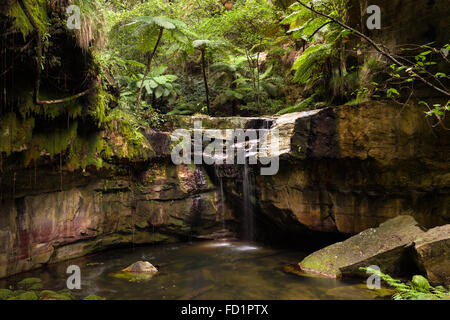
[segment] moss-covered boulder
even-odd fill
[[[414,248],[416,253],[416,258],[419,266],[433,285],[447,285],[450,289],[450,224],[442,226],[429,230],[416,240]]]
[[[90,295],[84,298],[82,299],[85,300],[106,300],[105,298],[95,295]]]
[[[39,298],[37,294],[33,291],[27,291],[23,293],[22,293],[19,295],[11,297],[7,300],[39,300]]]
[[[8,289],[0,289],[0,300],[6,300],[11,297],[13,296],[13,291]]]
[[[322,275],[327,277],[338,278],[359,276],[366,277],[366,274],[359,270],[360,267],[367,267],[373,265],[380,266],[382,273],[393,274],[398,274],[403,261],[408,258],[408,248],[412,246],[415,239],[425,234],[412,216],[399,216],[380,224],[379,228],[370,228],[342,242],[339,242],[315,252],[307,257],[299,263],[301,270]]]
[[[72,294],[68,292],[62,291],[57,292],[50,290],[44,290],[39,293],[39,298],[42,300],[74,300],[74,298]]]
[[[25,278],[17,284],[17,286],[19,289],[26,290],[38,290],[42,289],[42,280],[39,278]]]

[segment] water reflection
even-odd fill
[[[228,299],[339,299],[343,297],[347,299],[372,299],[377,297],[369,290],[356,284],[363,282],[343,282],[338,280],[309,277],[301,277],[283,272],[283,266],[297,263],[306,255],[302,252],[276,249],[253,243],[225,241],[209,241],[175,245],[141,247],[115,250],[50,266],[0,281],[0,287],[6,288],[10,284],[28,277],[41,277],[46,289],[57,290],[65,289],[67,267],[74,264],[80,266],[82,275],[82,289],[74,293],[80,296],[95,294],[111,299]],[[160,266],[160,271],[148,281],[131,281],[110,276],[144,257],[153,264]]]

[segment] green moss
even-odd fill
[[[39,133],[34,135],[31,144],[31,146],[36,148],[37,150],[42,151],[48,152],[50,155],[52,157],[61,153],[67,149],[71,141],[73,141],[77,136],[78,122],[73,122],[68,129],[55,129],[50,132],[46,133]]]
[[[97,123],[99,128],[104,124],[107,119],[107,110],[108,100],[111,99],[111,95],[110,95],[104,91],[101,87],[98,87],[98,91],[96,103],[91,107],[89,113],[93,118],[97,120]]]
[[[48,23],[46,0],[29,0],[25,2],[28,10],[35,20],[42,34],[46,32]],[[17,1],[14,1],[10,9],[9,16],[16,19],[14,21],[16,29],[20,30],[23,35],[24,39],[31,33],[32,33],[34,29]]]
[[[430,285],[427,279],[424,277],[420,275],[417,275],[413,276],[411,283],[414,288],[418,290],[425,291],[429,291],[430,289]]]
[[[90,295],[82,299],[85,300],[105,300],[107,299],[96,295]]]
[[[148,143],[141,130],[141,126],[138,121],[136,117],[132,114],[124,111],[116,107],[107,118],[107,127],[111,132],[116,132],[125,138],[127,142],[127,154],[118,154],[118,156],[123,157],[130,159],[147,159],[148,155],[145,150],[151,150],[151,147]]]
[[[37,295],[34,291],[28,291],[16,296],[12,297],[7,300],[39,300],[38,296]]]
[[[17,284],[18,288],[28,290],[32,287],[38,284],[42,284],[42,280],[38,278],[25,278]]]
[[[29,290],[41,290],[43,288],[42,283],[38,283],[34,284],[30,287],[29,286]]]
[[[155,274],[153,273],[141,273],[121,272],[116,272],[118,273],[114,273],[108,274],[112,277],[119,279],[126,280],[130,282],[143,282],[151,280]]]
[[[18,296],[26,292],[25,290],[16,290],[14,291],[13,292],[13,296],[17,297]]]
[[[13,296],[13,291],[12,291],[8,289],[0,289],[0,300],[6,300],[11,297]]]
[[[335,267],[336,262],[334,257],[330,254],[331,255],[324,254],[322,251],[322,254],[318,255],[313,254],[305,258],[301,263],[302,268],[307,269],[312,272],[316,272],[321,274],[325,274],[340,277],[341,273],[338,268]]]
[[[22,120],[17,117],[15,113],[7,113],[0,121],[0,152],[4,152],[8,156],[16,150],[20,149],[30,141],[32,136],[32,132],[35,125],[34,119],[28,119]]]
[[[84,115],[84,107],[76,100],[60,104],[36,106],[33,101],[32,94],[25,94],[19,98],[19,112],[6,114],[0,120],[0,151],[9,156],[15,152],[22,154],[24,165],[28,166],[44,155],[48,155],[52,158],[58,155],[62,155],[64,163],[67,169],[72,171],[79,168],[84,169],[89,166],[104,167],[103,159],[109,159],[114,156],[127,158],[131,160],[148,158],[148,154],[152,149],[144,135],[138,120],[132,115],[117,109],[107,116],[107,106],[108,94],[104,93],[100,87],[97,102],[89,108],[89,113],[102,129],[107,129],[112,136],[120,136],[124,138],[126,143],[118,139],[117,151],[113,148],[114,141],[105,140],[99,130],[88,133],[83,133],[76,119]],[[67,128],[50,128],[38,131],[35,127],[35,117],[43,118],[54,121],[73,119]],[[45,98],[44,91],[41,97]]]
[[[68,292],[63,291],[57,292],[50,290],[44,290],[40,292],[39,296],[41,300],[74,300],[74,298],[72,294]]]
[[[77,136],[73,141],[70,146],[68,151],[69,155],[69,159],[67,165],[69,169],[84,168],[88,166],[92,165],[98,168],[102,167],[103,162],[100,155],[104,148],[104,139],[97,133],[93,133],[86,137],[81,136]]]

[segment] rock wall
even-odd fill
[[[450,223],[450,132],[439,127],[433,128],[419,106],[402,106],[386,103],[371,102],[354,107],[344,106],[291,114],[277,118],[275,128],[279,129],[281,137],[280,146],[280,172],[274,176],[256,176],[256,198],[254,202],[259,206],[257,218],[268,221],[283,230],[299,234],[305,229],[317,231],[356,234],[368,228],[377,226],[388,219],[405,214],[411,215],[422,225],[428,228]],[[232,179],[227,181],[231,205],[238,206],[242,195],[240,178],[237,174],[238,184]]]
[[[384,0],[349,0],[347,4],[350,25],[362,31],[372,37],[382,42],[395,52],[395,45],[416,44],[421,45],[434,42],[438,45],[443,45],[449,42],[448,35],[450,32],[450,26],[447,21],[450,13],[450,8],[446,1],[434,0],[396,0],[392,1]],[[366,12],[368,5],[376,5],[380,7],[381,11],[381,30],[367,30],[366,22],[369,15]]]
[[[216,231],[222,228],[222,218],[218,212],[219,200],[215,188],[202,168],[183,166],[175,166],[165,161],[146,165],[143,170],[139,170],[129,175],[120,175],[118,170],[107,177],[95,176],[88,177],[82,176],[73,178],[79,183],[72,185],[68,180],[63,191],[34,188],[34,192],[25,193],[18,190],[17,196],[11,199],[4,199],[0,208],[0,278],[45,265],[86,255],[95,252],[123,245],[177,242]],[[59,179],[59,175],[51,176],[47,170],[46,180]]]
[[[255,167],[255,193],[250,199],[255,205],[256,221],[264,223],[266,235],[289,234],[295,239],[312,232],[326,232],[332,234],[355,234],[397,216],[407,214],[413,216],[423,227],[430,228],[450,223],[450,131],[432,126],[419,106],[406,106],[372,101],[358,106],[344,106],[290,114],[277,118],[272,128],[280,131],[280,171],[275,176],[261,176]],[[57,160],[43,160],[35,167],[23,168],[13,156],[2,160],[0,222],[0,277],[117,246],[181,241],[214,233],[223,228],[223,219],[243,219],[243,178],[240,166],[227,167],[231,173],[223,178],[226,203],[230,210],[222,210],[218,192],[206,173],[213,167],[174,166],[169,158],[171,143],[168,133],[149,131],[145,133],[148,158],[131,160],[118,156],[114,157],[101,169],[89,168],[72,172],[61,171]],[[216,118],[202,117],[203,128],[247,128],[257,126],[258,118]],[[192,129],[193,119],[180,117],[170,122],[171,131],[177,127]],[[124,155],[122,140],[117,136],[105,135],[115,153]]]

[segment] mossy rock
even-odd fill
[[[13,296],[17,297],[18,296],[26,292],[26,290],[20,290],[22,289],[13,291]]]
[[[402,215],[389,220],[383,223],[377,228],[370,228],[344,241],[336,243],[313,253],[300,262],[300,267],[304,272],[314,273],[333,278],[351,278],[358,277],[365,278],[366,274],[358,268],[373,265],[380,266],[385,274],[395,274],[399,273],[402,259],[408,248],[416,238],[424,233],[416,221],[412,216]]]
[[[0,289],[0,300],[6,300],[14,295],[12,291],[8,289]]]
[[[109,274],[109,276],[119,279],[127,280],[130,282],[143,282],[151,280],[156,273],[137,273],[125,272],[121,271],[123,272],[118,272]]]
[[[85,300],[105,300],[107,299],[96,295],[90,295],[82,299]]]
[[[16,296],[12,297],[7,300],[39,300],[39,298],[37,294],[33,291],[28,291]]]
[[[420,291],[427,292],[431,291],[430,290],[430,285],[427,279],[424,277],[420,275],[417,275],[413,276],[411,283],[414,288]]]
[[[290,274],[303,277],[316,278],[322,278],[321,276],[313,273],[307,273],[301,270],[298,264],[289,264],[291,265],[286,265],[281,267],[280,270],[284,273]]]
[[[40,278],[25,278],[17,284],[17,285],[19,289],[28,290],[34,287],[38,289],[32,289],[34,290],[38,290],[42,288],[42,281]],[[39,283],[40,285],[41,283],[41,287],[39,288],[37,288]]]
[[[34,291],[42,290],[43,288],[43,287],[42,283],[37,283],[33,284],[30,288],[29,286],[28,290],[36,290]]]
[[[63,291],[57,292],[50,290],[44,290],[40,292],[39,296],[41,300],[74,300],[74,298],[72,294],[68,292]]]

